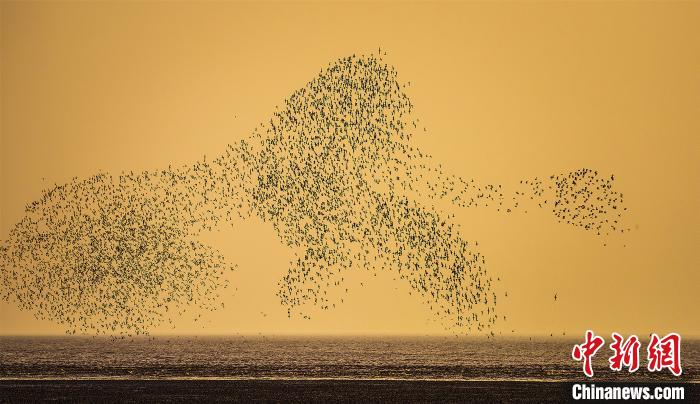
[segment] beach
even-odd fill
[[[498,339],[431,337],[264,337],[242,336],[212,337],[162,337],[114,340],[107,337],[0,337],[0,402],[46,401],[63,402],[173,402],[211,401],[318,402],[336,401],[429,402],[559,402],[571,400],[573,383],[593,383],[597,385],[642,386],[685,385],[687,398],[698,397],[700,342],[684,340],[683,375],[677,378],[668,372],[649,373],[645,368],[634,373],[609,371],[606,354],[594,357],[595,376],[591,379],[584,377],[580,364],[571,359],[570,350],[576,340],[539,338],[506,338]]]
[[[181,402],[204,401],[278,401],[293,402],[364,401],[405,402],[444,401],[527,402],[562,402],[571,396],[566,383],[433,381],[381,380],[164,380],[1,380],[0,385],[0,397],[7,402],[31,401],[100,402],[147,402],[162,401]]]

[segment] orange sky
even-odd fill
[[[453,209],[465,239],[478,240],[490,272],[502,279],[500,287],[510,297],[499,300],[499,310],[509,318],[495,330],[515,335],[583,335],[583,330],[647,333],[676,331],[686,335],[700,335],[698,283],[700,151],[700,3],[636,3],[336,5],[263,5],[224,3],[39,3],[1,2],[1,47],[0,240],[22,216],[25,204],[39,197],[44,187],[101,171],[144,170],[185,163],[222,152],[227,144],[244,137],[295,89],[303,85],[328,63],[347,54],[388,50],[385,60],[397,68],[400,80],[412,82],[409,93],[428,132],[416,141],[450,172],[489,183],[513,184],[523,177],[543,176],[588,167],[616,175],[616,187],[624,193],[632,233],[606,240],[556,222],[547,211],[508,216],[478,209]],[[315,313],[312,320],[288,319],[274,292],[291,256],[268,225],[253,220],[212,233],[208,239],[239,264],[239,271],[229,276],[236,289],[224,297],[227,309],[207,315],[204,327],[184,317],[175,330],[161,329],[155,333],[230,333],[435,334],[443,331],[424,304],[390,276],[367,279],[364,273],[353,274],[355,286],[336,310]],[[7,303],[0,303],[0,334],[62,333],[59,326],[37,320]]]

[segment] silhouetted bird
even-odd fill
[[[521,181],[508,197],[501,185],[485,184],[450,174],[411,141],[420,121],[413,118],[413,104],[397,78],[396,70],[383,61],[379,56],[350,56],[335,61],[295,92],[245,139],[232,143],[220,155],[185,165],[144,172],[101,173],[46,189],[41,198],[27,205],[25,215],[13,228],[0,247],[2,298],[34,313],[36,317],[62,323],[69,333],[141,334],[164,322],[171,324],[190,307],[213,311],[220,306],[219,294],[226,285],[225,273],[235,268],[217,250],[198,241],[201,234],[238,219],[257,217],[273,226],[280,241],[293,251],[288,273],[280,280],[277,294],[288,315],[309,319],[310,305],[326,311],[340,303],[344,284],[347,270],[392,271],[426,302],[449,329],[486,333],[496,322],[496,293],[477,244],[466,241],[450,215],[438,211],[436,202],[442,199],[460,207],[486,207],[510,213],[524,210],[528,206],[550,207],[557,220],[602,235],[625,230],[619,220],[623,196],[612,189],[613,175],[608,179],[589,169]]]

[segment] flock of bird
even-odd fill
[[[500,185],[484,185],[449,174],[428,155],[411,144],[414,133],[426,131],[413,116],[413,105],[393,68],[379,55],[345,57],[330,64],[295,93],[248,137],[228,146],[217,158],[151,172],[102,173],[45,190],[42,198],[26,206],[26,213],[0,245],[1,298],[33,312],[37,318],[48,319],[64,325],[69,333],[140,335],[194,307],[211,311],[222,306],[220,295],[227,285],[226,272],[235,268],[219,251],[198,241],[198,236],[223,224],[256,216],[273,226],[281,242],[291,249],[294,257],[286,275],[280,280],[277,294],[288,315],[309,318],[310,306],[328,311],[341,302],[347,271],[391,271],[421,297],[447,328],[462,332],[487,331],[497,322],[495,286],[475,243],[464,240],[452,216],[437,210],[435,200],[447,200],[460,207],[491,206],[508,213],[521,209],[526,200],[551,210],[560,221],[599,234],[625,230],[620,222],[622,195],[612,189],[613,180],[586,169],[540,179],[522,181],[514,195],[507,197]]]

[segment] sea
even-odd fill
[[[575,339],[549,338],[404,337],[256,336],[166,336],[127,338],[66,336],[62,337],[0,337],[0,399],[11,402],[28,394],[42,394],[39,399],[56,394],[68,401],[78,396],[90,402],[101,394],[122,394],[123,401],[137,400],[149,390],[183,398],[195,391],[205,394],[249,394],[237,397],[244,401],[259,395],[265,401],[304,401],[317,397],[361,399],[421,397],[430,402],[449,386],[455,395],[467,391],[459,386],[481,386],[498,401],[509,401],[523,392],[499,393],[503,386],[519,386],[530,392],[539,392],[544,400],[547,383],[597,382],[648,383],[700,383],[700,340],[682,340],[682,376],[676,377],[669,371],[651,372],[646,369],[646,340],[640,351],[640,369],[634,373],[610,371],[607,361],[612,352],[606,344],[593,359],[594,376],[590,379],[583,374],[581,362],[573,361],[571,354],[573,346],[582,342]],[[404,394],[385,396],[387,385]],[[433,393],[412,392],[417,386],[425,386]],[[300,396],[288,396],[295,388],[302,392]],[[342,395],[353,390],[360,396]],[[495,394],[489,386],[501,386]]]

